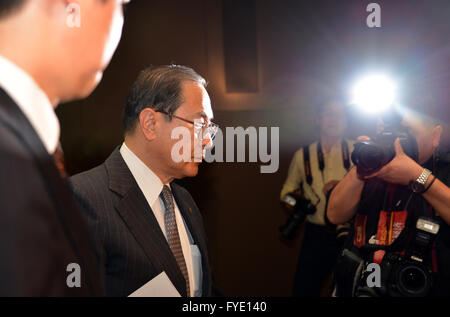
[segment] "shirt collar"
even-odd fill
[[[4,57],[0,55],[0,87],[4,89],[9,96],[14,100],[31,124],[42,141],[45,147],[50,154],[54,153],[59,143],[60,129],[59,121],[47,96],[30,75],[12,62]]]
[[[331,147],[329,152],[328,153],[328,154],[332,154],[330,153],[338,151],[340,150],[342,146],[342,142],[344,139],[340,138],[342,139],[340,139],[331,146],[333,147]],[[320,144],[321,146],[321,142],[320,141],[316,143],[318,147]]]
[[[151,207],[159,197],[164,185],[158,176],[148,167],[127,147],[125,143],[123,143],[120,149],[120,152],[125,162],[130,170],[138,185],[141,190],[146,198]]]

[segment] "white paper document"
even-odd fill
[[[174,286],[164,271],[144,285],[133,293],[128,296],[130,297],[181,297],[179,293]]]

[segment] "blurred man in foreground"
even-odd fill
[[[119,42],[123,23],[122,0],[1,0],[0,5],[0,220],[0,253],[2,257],[0,264],[0,296],[96,296],[105,294],[93,251],[94,247],[88,237],[82,215],[72,197],[61,162],[62,157],[59,146],[60,125],[54,111],[59,103],[81,98],[88,96],[98,84]]]

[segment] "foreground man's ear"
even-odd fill
[[[138,126],[141,130],[146,139],[150,141],[155,139],[156,137],[156,113],[153,109],[149,108],[146,108],[141,111],[139,118]]]

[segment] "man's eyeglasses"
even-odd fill
[[[205,121],[202,123],[198,121],[192,121],[161,110],[157,110],[155,111],[166,115],[170,117],[171,118],[176,118],[185,122],[189,123],[193,125],[195,129],[204,131],[203,132],[203,137],[209,136],[212,140],[213,140],[218,131],[219,127],[218,125],[210,121]]]

